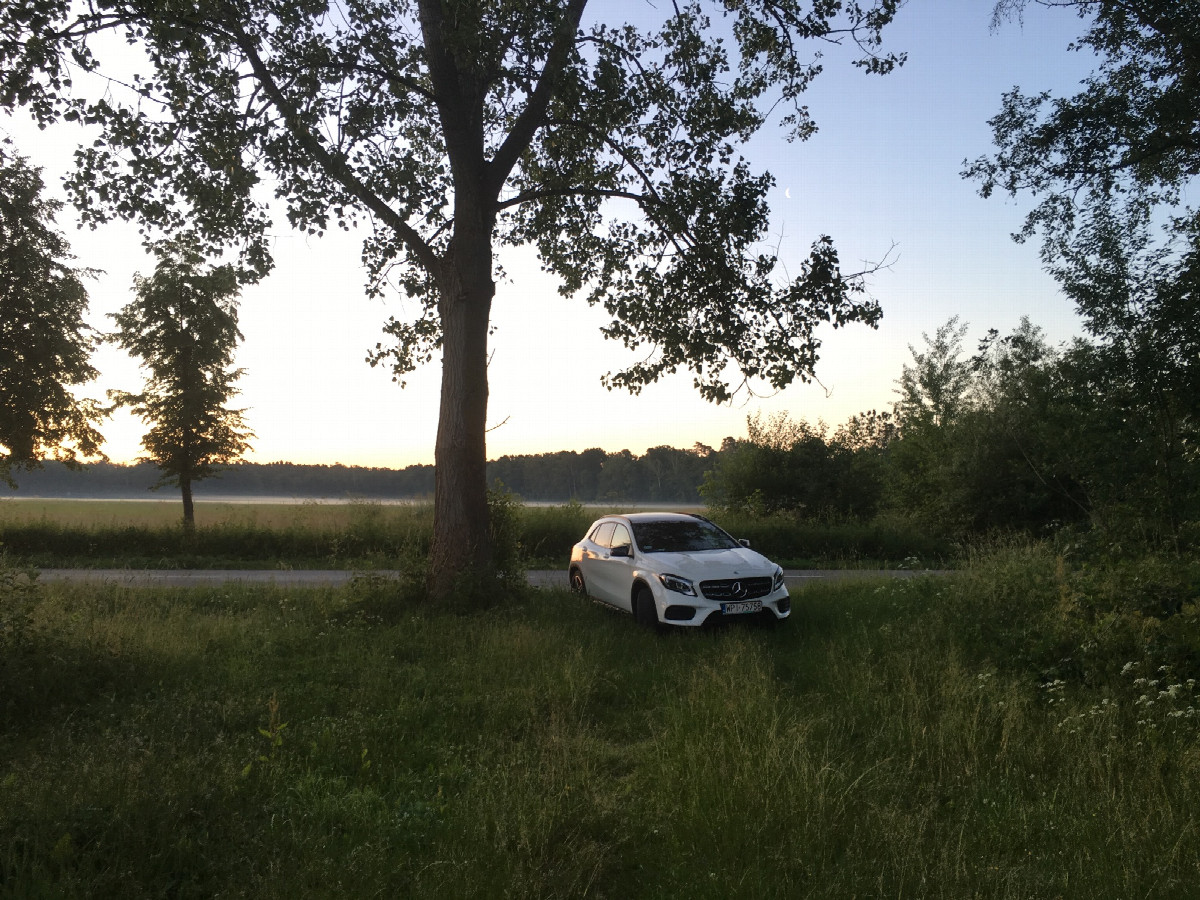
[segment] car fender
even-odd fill
[[[645,586],[650,592],[661,613],[661,602],[662,588],[656,576],[652,573],[641,570],[635,570],[633,576],[628,597],[628,610],[632,612],[633,600],[641,586]]]

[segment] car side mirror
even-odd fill
[[[742,546],[749,549],[751,546],[750,540],[742,538],[744,539],[737,539],[738,543]]]
[[[628,543],[611,548],[610,557],[613,558],[630,558],[632,555],[632,548]]]

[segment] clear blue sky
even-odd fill
[[[806,143],[790,144],[770,127],[756,139],[747,156],[775,174],[772,239],[796,266],[818,234],[832,234],[848,268],[893,251],[894,265],[873,277],[871,289],[885,311],[878,331],[859,327],[827,332],[817,374],[823,386],[796,386],[769,398],[744,398],[721,408],[700,400],[683,372],[632,397],[603,390],[599,376],[626,363],[629,351],[600,337],[603,313],[560,297],[529,252],[507,253],[502,259],[510,281],[500,284],[495,303],[488,456],[597,447],[641,453],[653,445],[719,444],[725,435],[744,436],[746,415],[778,412],[835,426],[860,409],[890,409],[896,380],[913,344],[955,314],[970,323],[969,341],[994,327],[1007,332],[1027,315],[1057,342],[1077,333],[1077,318],[1040,267],[1036,246],[1012,243],[1026,206],[998,196],[984,202],[959,175],[963,161],[991,151],[987,119],[998,110],[1001,93],[1015,85],[1070,93],[1093,64],[1066,46],[1082,29],[1074,13],[1030,8],[1024,21],[990,31],[992,0],[909,0],[888,36],[888,48],[908,51],[908,64],[887,78],[864,76],[835,51],[806,98],[821,131]],[[432,461],[440,374],[437,362],[412,375],[403,391],[363,361],[389,315],[405,316],[403,300],[365,300],[357,236],[338,234],[317,240],[291,232],[281,223],[275,238],[276,272],[242,297],[241,399],[256,435],[251,460],[398,466]],[[112,225],[97,232],[75,231],[68,209],[59,221],[82,265],[106,270],[91,286],[91,321],[99,328],[129,299],[133,273],[153,270],[132,226]],[[69,127],[39,133],[20,120],[0,121],[34,163],[44,166],[52,191],[80,135]],[[97,357],[103,375],[90,393],[140,385],[136,365],[111,347]],[[121,417],[104,426],[109,456],[119,462],[139,455],[140,422]],[[598,11],[626,4],[595,3]]]

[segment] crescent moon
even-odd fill
[[[790,199],[791,199],[790,188],[790,187],[785,189],[785,198]]]

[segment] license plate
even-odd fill
[[[757,613],[762,611],[762,602],[759,600],[752,601],[729,602],[721,604],[722,613],[728,615],[738,614]]]

